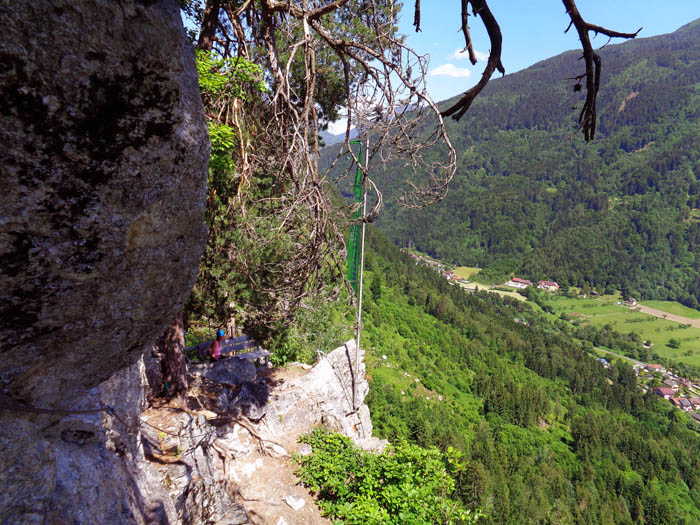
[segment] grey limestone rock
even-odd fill
[[[3,453],[3,468],[0,473],[0,523],[159,523],[158,514],[167,515],[168,498],[158,478],[142,469],[143,456],[139,446],[139,416],[144,406],[144,391],[142,387],[145,377],[143,361],[139,360],[133,365],[121,370],[106,382],[93,389],[70,409],[84,410],[105,405],[116,407],[116,416],[105,413],[69,414],[50,424],[40,418],[34,421],[19,417],[10,424],[0,424],[0,441]],[[169,515],[176,515],[172,508]]]
[[[269,388],[264,384],[260,383],[244,382],[239,393],[229,408],[229,412],[237,412],[254,421],[260,420],[266,413],[266,406],[269,399]]]
[[[235,357],[221,359],[212,363],[197,364],[188,366],[188,372],[193,375],[206,378],[223,384],[234,385],[239,385],[247,381],[254,381],[256,376],[256,369],[252,362]]]
[[[300,497],[292,495],[289,495],[284,498],[284,500],[289,506],[295,510],[299,510],[304,507],[305,503],[304,499]]]
[[[41,406],[64,407],[130,363],[159,335],[182,305],[194,282],[205,240],[204,215],[209,142],[198,88],[192,47],[185,38],[176,0],[93,0],[86,2],[63,0],[16,2],[0,1],[0,188],[0,353],[0,386],[8,396]]]
[[[209,144],[197,82],[192,46],[185,38],[176,0],[89,0],[37,0],[30,2],[0,1],[0,269],[0,396],[6,405],[88,410],[106,404],[118,406],[119,418],[106,413],[66,415],[0,410],[0,523],[158,523],[174,513],[158,478],[140,471],[139,418],[143,400],[140,354],[164,329],[182,305],[195,280],[205,240],[204,215]]]
[[[266,409],[265,426],[270,436],[291,435],[298,435],[320,425],[348,436],[359,445],[362,439],[372,437],[372,425],[368,408],[363,402],[370,388],[365,376],[364,350],[360,349],[357,355],[359,369],[355,372],[355,342],[351,340],[326,355],[305,375],[290,381],[272,390]],[[352,387],[356,377],[356,390]]]

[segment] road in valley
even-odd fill
[[[646,306],[639,304],[632,309],[637,310],[643,313],[665,319],[684,324],[689,324],[695,327],[700,328],[700,319],[692,319],[677,315],[666,312]]]
[[[643,366],[644,367],[647,363],[642,362],[637,360],[611,351],[600,347],[595,347],[596,350],[604,352],[615,356],[632,362],[637,365]]]

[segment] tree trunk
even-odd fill
[[[207,0],[203,14],[200,32],[197,44],[197,48],[209,51],[212,49],[216,32],[217,26],[219,22],[219,14],[221,6],[221,0]]]
[[[240,334],[237,333],[236,326],[236,321],[235,316],[231,315],[227,321],[226,324],[226,328],[225,328],[227,336],[231,338],[236,337]]]
[[[184,340],[183,313],[179,312],[175,317],[171,324],[167,329],[164,336],[165,364],[165,380],[167,384],[166,390],[168,399],[174,399],[184,405],[186,395],[188,386],[186,364]]]

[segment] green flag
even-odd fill
[[[347,273],[346,278],[351,284],[357,296],[358,293],[359,271],[361,248],[361,225],[358,223],[351,225],[347,247]],[[357,220],[361,218],[362,211],[360,206],[363,196],[363,173],[361,168],[358,164],[353,190],[355,202],[358,206],[356,211],[353,215],[353,219]],[[358,143],[360,146],[356,158],[361,159],[362,149],[361,141],[355,140],[350,143]]]

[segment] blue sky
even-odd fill
[[[457,57],[454,53],[464,47],[463,34],[459,32],[460,18],[459,2],[455,0],[422,0],[421,32],[416,34],[413,28],[413,0],[405,0],[400,28],[408,37],[408,44],[420,54],[430,54],[428,90],[434,100],[440,101],[461,93],[476,83],[485,64],[481,61],[473,67],[466,57]],[[499,23],[503,36],[502,61],[507,73],[512,73],[567,50],[580,47],[575,28],[563,35],[569,21],[561,0],[491,0],[490,7]],[[631,32],[643,27],[638,39],[671,32],[683,25],[700,17],[700,0],[577,0],[577,7],[587,21],[618,31]],[[490,51],[489,40],[479,20],[470,16],[470,27],[475,49],[485,55]],[[592,42],[598,48],[607,42],[608,38],[600,35]],[[615,38],[612,43],[625,41]]]

